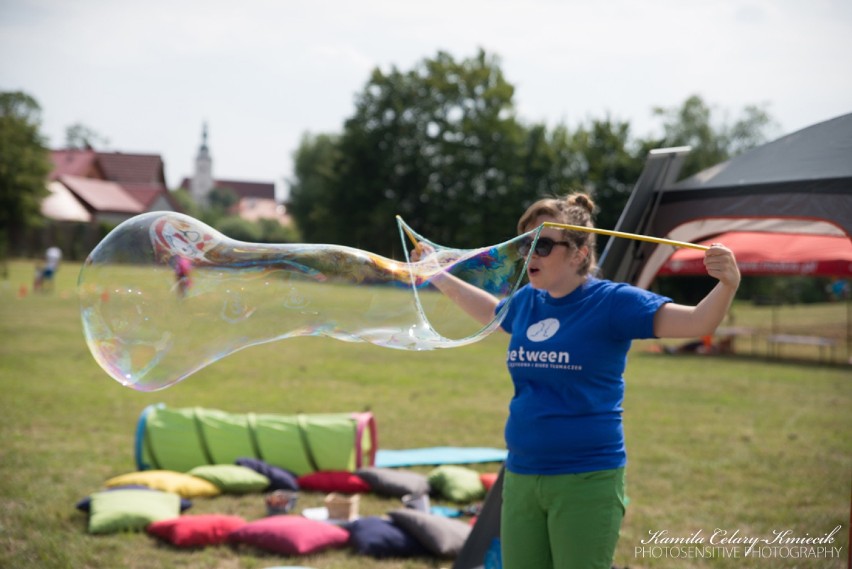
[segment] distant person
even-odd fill
[[[178,293],[179,297],[184,298],[192,285],[191,275],[192,265],[191,261],[187,258],[181,255],[175,255],[172,259],[173,267],[175,274]]]
[[[39,291],[46,291],[53,290],[54,282],[54,277],[58,269],[62,256],[61,249],[55,246],[51,246],[46,250],[45,257],[45,264],[41,266],[37,266],[36,275],[34,285],[34,290]]]
[[[850,287],[849,283],[846,279],[836,278],[830,286],[830,295],[832,301],[839,301],[847,299],[850,297]]]
[[[691,338],[711,335],[725,317],[741,279],[732,251],[716,243],[705,252],[704,263],[708,274],[719,282],[695,307],[674,303],[671,299],[640,288],[595,277],[595,234],[544,226],[535,244],[528,240],[519,250],[529,256],[527,267],[528,284],[516,291],[500,328],[511,335],[505,360],[514,385],[505,432],[508,454],[504,479],[501,525],[502,566],[507,569],[611,568],[625,508],[624,470],[627,460],[622,422],[622,405],[625,389],[624,372],[632,339],[655,337]],[[516,225],[519,235],[534,230],[546,222],[591,227],[594,204],[587,194],[573,194],[561,199],[542,199],[529,207]],[[430,282],[481,324],[488,324],[504,304],[487,292],[446,273],[439,273]],[[432,253],[430,246],[420,243],[411,257],[415,261]]]

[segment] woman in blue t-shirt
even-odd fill
[[[501,327],[511,335],[506,362],[515,387],[505,431],[508,453],[504,482],[501,521],[502,560],[504,569],[551,568],[610,568],[624,511],[624,471],[626,456],[621,418],[626,357],[633,338],[690,338],[711,335],[726,315],[741,278],[732,251],[716,243],[705,254],[706,271],[720,282],[697,306],[676,305],[670,299],[630,285],[595,278],[594,233],[544,227],[526,268],[529,283],[515,293]],[[593,202],[586,194],[572,194],[563,199],[543,199],[531,205],[520,219],[517,228],[519,235],[548,222],[592,227]],[[491,294],[444,273],[431,282],[480,323],[488,324],[503,304]],[[423,244],[412,255],[416,261],[426,252]]]

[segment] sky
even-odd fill
[[[475,56],[480,48],[498,57],[506,79],[515,86],[514,104],[521,121],[575,127],[586,121],[608,117],[629,122],[634,138],[659,134],[661,126],[652,109],[679,107],[689,96],[698,95],[712,108],[716,121],[733,121],[748,105],[762,105],[776,121],[773,138],[852,111],[852,2],[846,0],[433,0],[418,2],[399,0],[203,0],[0,0],[0,91],[23,91],[36,98],[42,109],[42,133],[52,149],[64,147],[66,127],[81,123],[109,141],[100,150],[160,154],[169,187],[192,175],[203,124],[207,123],[215,179],[277,182],[283,189],[292,177],[292,156],[305,133],[340,133],[373,69],[407,71],[443,50],[458,60]]]

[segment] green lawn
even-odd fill
[[[171,388],[153,393],[136,392],[113,381],[96,365],[83,340],[75,286],[78,266],[63,264],[53,294],[20,296],[21,287],[31,285],[33,263],[13,262],[9,279],[0,285],[0,567],[29,568],[138,567],[261,568],[279,565],[306,565],[317,569],[450,567],[451,560],[376,561],[341,550],[303,559],[290,559],[251,550],[220,547],[186,552],[170,548],[143,534],[93,536],[86,534],[86,518],[73,505],[112,476],[132,471],[134,428],[140,411],[151,403],[162,402],[171,407],[203,406],[232,412],[317,413],[371,410],[378,420],[380,448],[435,446],[502,446],[502,428],[512,388],[503,366],[505,339],[496,335],[470,347],[432,352],[406,352],[318,338],[296,338],[247,349],[221,360]],[[816,365],[816,354],[800,354],[812,363],[745,357],[668,356],[652,353],[653,342],[638,342],[630,356],[625,418],[629,455],[628,490],[631,499],[615,561],[618,566],[666,568],[845,567],[848,550],[852,461],[852,376],[849,365]],[[843,548],[841,559],[765,558],[671,559],[640,549],[651,533],[666,530],[671,537],[701,536],[707,542],[717,529],[741,536],[764,538],[789,529],[795,537],[820,536],[842,525],[831,546]],[[781,308],[780,323],[823,330],[844,328],[845,312],[835,305]],[[249,496],[195,500],[191,513],[234,513],[253,519],[266,514],[261,496]],[[769,312],[738,305],[737,324],[769,328]],[[400,505],[395,501],[365,495],[360,514],[381,514]],[[324,496],[301,493],[299,507],[320,505]],[[497,464],[475,466],[481,471],[497,471]]]

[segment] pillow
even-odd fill
[[[360,554],[367,555],[377,558],[385,558],[392,557],[399,558],[417,556],[426,556],[430,553],[414,538],[391,522],[378,517],[364,517],[349,524],[345,527],[350,533],[349,544]]]
[[[124,531],[143,530],[149,523],[178,517],[180,510],[180,498],[175,494],[164,492],[145,490],[135,490],[131,489],[118,492],[103,491],[93,494],[91,499],[88,531],[93,534],[106,534]]]
[[[293,515],[275,515],[248,523],[232,532],[227,540],[232,543],[251,545],[268,551],[285,555],[306,555],[334,547],[343,547],[348,541],[350,532],[338,526]]]
[[[319,471],[313,473],[301,476],[297,479],[299,486],[302,490],[316,491],[329,493],[334,492],[347,494],[366,493],[371,491],[370,485],[365,481],[354,473],[345,471]]]
[[[167,520],[152,522],[147,528],[148,533],[164,540],[178,547],[193,547],[222,544],[226,541],[230,533],[246,524],[246,520],[240,516],[213,514],[189,515]]]
[[[480,479],[486,492],[490,490],[495,483],[499,475],[498,473],[480,473]]]
[[[262,460],[251,458],[241,458],[236,460],[236,464],[247,467],[265,476],[271,481],[267,491],[283,490],[298,491],[299,487],[296,475],[289,471],[266,463]]]
[[[152,491],[156,491],[146,486],[140,485],[129,485],[125,486],[118,486],[106,489],[105,491],[118,491],[132,489]],[[90,510],[91,496],[88,496],[78,501],[75,507],[79,510],[88,513]],[[192,506],[192,502],[188,499],[180,498],[180,511],[182,512],[188,509]]]
[[[457,520],[409,509],[400,509],[389,512],[389,516],[393,523],[412,536],[433,555],[441,557],[454,557],[458,555],[469,535],[471,528],[468,524]]]
[[[213,484],[200,478],[187,474],[165,470],[150,470],[130,473],[112,478],[104,484],[108,487],[112,487],[137,484],[146,486],[155,489],[173,493],[185,498],[200,497],[211,497],[221,494],[221,490]]]
[[[241,494],[264,491],[269,485],[269,478],[247,467],[227,464],[197,466],[187,473],[212,483],[225,493],[236,494]]]
[[[478,472],[468,468],[452,465],[443,465],[432,470],[427,478],[431,487],[443,497],[456,502],[467,502],[480,499],[485,495],[485,489]]]
[[[355,474],[365,481],[376,493],[380,495],[400,498],[408,494],[417,496],[429,494],[430,486],[426,476],[413,471],[369,467],[356,470]]]

